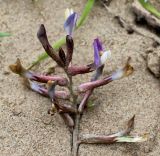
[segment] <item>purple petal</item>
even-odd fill
[[[95,39],[93,43],[94,51],[94,63],[96,67],[99,67],[100,63],[100,57],[98,45],[97,42],[98,44],[97,39]]]
[[[95,41],[97,45],[99,52],[102,51],[103,51],[103,47],[101,41],[97,38],[96,37]]]
[[[43,95],[46,96],[47,96],[47,91],[44,87],[44,85],[41,85],[32,81],[29,80],[28,83],[29,81],[29,86],[33,91],[38,92],[38,93]]]
[[[72,33],[76,25],[77,17],[78,17],[77,13],[74,12],[74,13],[69,16],[66,20],[64,24],[64,28],[67,33],[67,35],[73,36],[72,35]]]

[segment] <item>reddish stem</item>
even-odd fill
[[[69,67],[68,68],[68,74],[74,76],[79,74],[83,74],[88,73],[93,71],[93,69],[90,69],[92,68],[86,65],[87,66],[78,66],[74,65]]]
[[[112,80],[112,78],[110,77],[103,79],[90,82],[84,83],[79,86],[79,90],[80,92],[84,92],[88,90],[92,90],[93,89],[107,84],[111,82]]]
[[[88,90],[85,94],[82,101],[81,102],[79,106],[78,111],[81,115],[82,114],[85,107],[87,103],[89,98],[93,91],[93,88],[92,90]]]
[[[56,81],[58,85],[62,86],[66,86],[68,84],[68,80],[67,79],[60,76],[55,75],[53,76],[49,76],[37,74],[33,73],[33,77],[32,75],[30,79],[36,81],[44,83],[47,83],[49,81]]]

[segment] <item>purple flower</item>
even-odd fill
[[[73,12],[72,8],[71,10],[67,9],[65,13],[66,19],[65,23],[64,24],[64,28],[67,33],[67,35],[73,36],[72,35],[73,31],[75,28],[78,16],[76,12]]]
[[[97,68],[102,65],[105,64],[106,59],[109,57],[110,57],[111,54],[110,51],[104,51],[103,45],[102,44],[98,38],[94,39],[93,45],[94,51],[94,64],[96,67]]]

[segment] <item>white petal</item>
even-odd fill
[[[72,9],[67,8],[65,11],[65,21],[72,13],[73,15],[73,9],[71,8]]]
[[[117,137],[116,140],[118,142],[131,142],[129,143],[134,142],[142,142],[147,141],[147,137],[145,136],[134,136],[136,137],[132,136],[134,137],[130,136],[124,136],[120,137]]]
[[[65,18],[66,20],[69,14],[69,10],[68,7],[65,11]]]
[[[116,72],[111,75],[113,76],[111,76],[113,80],[116,80],[122,78],[124,74],[124,70],[122,69],[117,70]]]
[[[103,53],[101,57],[101,64],[105,64],[106,60],[111,57],[111,52],[110,51],[107,51],[103,52]]]
[[[70,11],[70,15],[74,13],[73,9],[71,7]]]
[[[33,83],[32,81],[29,81],[31,89],[33,89],[35,91],[39,92],[40,87],[39,87],[37,83]]]
[[[32,72],[28,71],[24,73],[24,77],[29,78],[27,79],[32,79],[33,77],[33,76]]]

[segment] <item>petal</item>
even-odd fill
[[[97,38],[96,37],[95,41],[97,45],[97,46],[99,52],[103,51],[103,49],[101,41]]]
[[[65,11],[65,20],[72,14],[74,13],[72,7],[71,9],[67,8]]]
[[[46,96],[47,95],[47,91],[44,87],[44,85],[41,85],[35,82],[28,80],[27,83],[29,84],[27,84],[29,88],[36,92],[38,92],[38,93],[43,95]]]
[[[121,78],[124,77],[128,76],[133,73],[134,69],[129,63],[130,59],[131,58],[129,58],[124,68],[118,70],[114,73],[111,75],[112,80],[116,80]]]
[[[69,16],[66,20],[64,24],[64,28],[67,33],[67,35],[73,36],[72,35],[72,33],[76,25],[77,17],[78,17],[77,13],[74,12],[74,13]]]
[[[95,74],[92,76],[91,81],[93,81],[98,80],[101,75],[102,75],[104,67],[104,65],[100,65],[102,66],[99,66],[96,70]]]
[[[111,52],[109,51],[105,51],[102,55],[100,59],[101,59],[101,64],[105,64],[106,60],[111,57]]]
[[[117,70],[117,71],[113,73],[111,77],[112,77],[112,80],[116,80],[121,78],[121,76],[122,78],[124,74],[124,70],[122,69],[121,69]]]
[[[95,39],[93,43],[94,51],[94,63],[96,67],[99,67],[100,65],[100,57],[98,45],[97,42],[98,44],[97,39]]]
[[[143,136],[126,136],[118,137],[115,139],[117,143],[118,142],[131,142],[129,143],[134,142],[142,142],[147,141],[147,136],[145,135]]]

